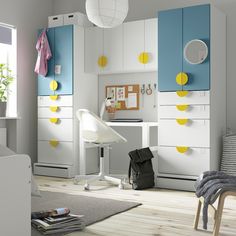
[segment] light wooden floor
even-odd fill
[[[120,214],[118,214],[103,221],[89,226],[82,232],[76,232],[69,235],[74,236],[89,236],[93,235],[120,236],[144,236],[148,235],[159,236],[172,236],[176,235],[187,236],[203,235],[207,236],[212,234],[212,226],[213,222],[209,218],[208,231],[202,231],[204,230],[194,231],[192,228],[197,202],[194,193],[188,192],[157,189],[141,191],[134,191],[127,186],[125,190],[120,190],[114,186],[109,186],[108,184],[101,182],[96,183],[96,186],[91,186],[91,190],[88,192],[83,190],[83,185],[74,185],[72,180],[46,177],[36,177],[36,178],[41,190],[44,190],[60,192],[65,192],[69,194],[76,194],[80,195],[114,199],[126,201],[134,201],[142,203],[143,205]],[[225,236],[232,235],[236,235],[236,198],[231,198],[226,201],[221,227],[220,235]],[[202,223],[198,228],[202,229]]]

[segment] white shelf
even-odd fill
[[[22,119],[20,117],[0,117],[0,120],[15,120]]]

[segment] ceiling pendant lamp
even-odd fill
[[[99,27],[104,28],[112,28],[122,24],[127,15],[128,11],[128,0],[86,0],[86,12],[89,20],[93,23]]]

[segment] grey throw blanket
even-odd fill
[[[204,197],[203,216],[203,228],[207,230],[208,214],[208,206],[209,204],[213,204],[219,195],[221,193],[225,191],[234,190],[236,191],[236,176],[234,176],[228,175],[223,172],[219,171],[207,171],[200,175],[195,184],[196,194],[197,197]]]

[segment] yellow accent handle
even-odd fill
[[[180,97],[184,97],[188,95],[188,91],[176,91],[177,95]]]
[[[183,153],[182,154],[187,152],[189,149],[189,147],[183,146],[177,146],[176,149],[179,153]]]
[[[177,84],[182,86],[183,85],[187,84],[188,80],[188,75],[186,73],[182,72],[178,73],[180,74],[177,74],[176,78],[176,82]]]
[[[104,68],[107,64],[108,60],[106,56],[103,55],[98,58],[98,63],[99,67],[100,67]]]
[[[55,124],[58,123],[59,119],[57,118],[50,118],[50,122]]]
[[[58,95],[50,95],[50,99],[55,101],[56,100],[59,98]]]
[[[188,119],[176,119],[176,122],[180,125],[184,125],[188,123]]]
[[[53,112],[57,112],[58,110],[58,106],[50,106],[50,110]]]
[[[149,61],[149,54],[146,52],[142,52],[141,54],[140,52],[138,59],[141,64],[147,64]]]
[[[176,105],[177,110],[182,111],[186,111],[189,107],[189,105]]]
[[[56,91],[58,88],[58,82],[56,80],[52,80],[50,83],[50,88],[52,91]]]
[[[52,147],[57,147],[59,143],[59,141],[55,140],[50,140],[49,143]]]

